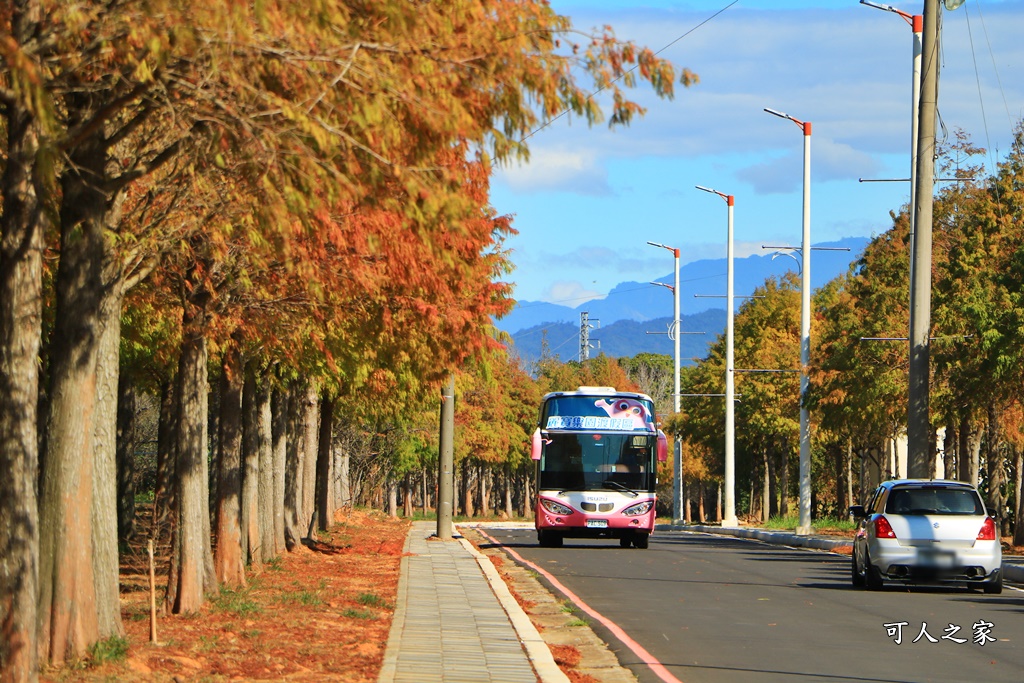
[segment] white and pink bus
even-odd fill
[[[537,496],[535,508],[535,524],[541,546],[560,547],[564,538],[618,538],[622,547],[647,548],[655,520],[657,462],[667,458],[667,437],[658,429],[652,398],[640,393],[618,391],[610,387],[584,387],[575,391],[553,392],[543,396],[539,424],[533,436],[531,454],[537,465]]]

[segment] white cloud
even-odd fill
[[[594,300],[604,298],[605,294],[589,289],[579,282],[575,281],[556,281],[549,286],[541,298],[546,301],[572,307]]]
[[[869,154],[857,150],[845,143],[837,143],[828,139],[816,140],[812,134],[812,156],[811,171],[812,183],[831,180],[846,180],[875,177],[882,166]],[[736,176],[751,185],[758,194],[787,193],[802,190],[803,158],[802,149],[736,170]]]
[[[613,194],[608,182],[608,171],[599,160],[593,150],[568,151],[534,146],[529,162],[499,170],[498,175],[504,179],[512,189],[521,192],[530,192],[541,191],[554,192],[563,191],[577,194],[603,196]]]

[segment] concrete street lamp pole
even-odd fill
[[[452,522],[454,502],[454,466],[453,453],[454,421],[455,375],[451,373],[442,387],[441,394],[439,449],[437,519],[436,536],[440,539],[449,541],[452,537]]]
[[[738,521],[736,516],[735,493],[735,412],[734,361],[734,196],[725,194],[716,190],[698,185],[696,189],[718,195],[727,202],[728,210],[727,245],[727,296],[726,360],[725,423],[725,508],[721,526],[726,527],[738,527]]]
[[[799,120],[789,115],[769,108],[764,108],[767,113],[792,121],[803,130],[803,192],[801,266],[801,334],[800,415],[799,498],[799,519],[796,531],[798,535],[812,534],[811,505],[812,493],[810,431],[809,411],[806,404],[809,385],[811,287],[810,272],[811,268],[810,257],[811,252],[810,231],[810,144],[812,132],[812,122]]]
[[[678,414],[680,410],[680,263],[680,249],[649,241],[649,245],[666,249],[674,253],[674,285],[672,289],[674,297],[674,309],[672,331],[671,335],[674,343],[673,408],[674,414]],[[684,517],[683,494],[683,477],[680,439],[677,435],[674,439],[673,474],[673,523],[680,520]]]
[[[919,118],[922,58],[923,46],[922,39],[924,19],[923,15],[912,15],[889,5],[873,2],[869,0],[860,0],[861,4],[874,8],[894,13],[906,21],[911,26],[913,43],[912,92],[911,158],[910,183],[910,216],[909,253],[913,256],[915,237],[915,213],[917,185],[917,169]],[[913,281],[914,263],[911,256],[910,265],[910,280]]]
[[[932,476],[934,463],[932,457],[929,409],[930,351],[930,336],[933,196],[936,118],[939,60],[939,0],[925,0],[923,30],[921,90],[919,110],[918,148],[914,221],[915,237],[913,245],[910,292],[910,349],[908,407],[908,476],[914,478],[928,478]]]

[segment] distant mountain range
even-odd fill
[[[644,352],[672,354],[674,346],[665,333],[671,320],[673,302],[670,290],[649,283],[623,282],[614,287],[604,299],[593,300],[573,308],[545,302],[520,301],[510,314],[496,323],[498,328],[512,335],[516,353],[529,362],[539,357],[542,339],[546,336],[549,352],[565,360],[578,359],[580,314],[586,311],[595,327],[590,333],[594,347],[592,355],[602,352],[611,357],[631,356]],[[681,359],[706,356],[707,348],[724,329],[726,321],[724,296],[726,288],[727,258],[696,261],[680,266],[681,324],[684,332],[703,332],[703,335],[687,334],[681,337]],[[797,262],[787,256],[751,255],[734,261],[736,308],[771,276],[779,277],[789,270],[798,270]],[[816,290],[847,270],[859,257],[870,239],[859,237],[813,245],[829,249],[812,253],[811,285]],[[671,272],[656,281],[671,285],[675,274]]]
[[[643,321],[623,320],[590,331],[591,358],[601,353],[611,357],[631,357],[641,353],[652,353],[672,356],[674,352],[673,341],[667,336],[667,330],[672,321],[671,316]],[[529,363],[540,358],[543,344],[546,340],[549,355],[556,356],[563,361],[578,360],[580,323],[559,322],[542,324],[522,330],[513,335],[514,352]],[[709,347],[725,329],[726,313],[724,309],[712,309],[688,316],[681,316],[680,359],[683,366],[695,364],[695,359],[706,357]]]

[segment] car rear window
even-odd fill
[[[915,488],[894,489],[889,497],[886,508],[887,513],[903,515],[984,515],[985,511],[979,496],[974,490],[937,487],[917,487]]]

